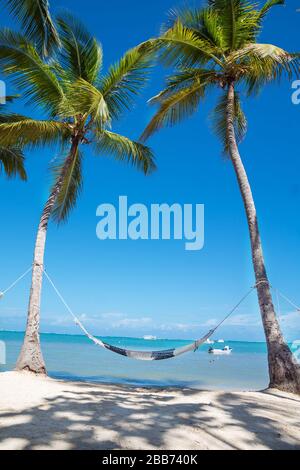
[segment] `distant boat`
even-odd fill
[[[225,346],[223,350],[219,349],[210,348],[208,352],[210,353],[208,354],[223,355],[228,355],[232,353],[233,349],[228,346]]]
[[[224,343],[226,342],[222,339],[221,339],[216,342],[218,343]]]
[[[145,340],[152,341],[157,339],[157,337],[155,336],[150,335],[146,335],[142,338]]]
[[[214,344],[215,343],[214,340],[207,339],[205,343],[206,344]]]

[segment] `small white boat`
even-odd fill
[[[224,343],[226,342],[222,339],[221,339],[216,342],[218,343]]]
[[[232,353],[233,349],[228,346],[225,346],[223,350],[219,349],[210,348],[208,352],[210,353],[208,354],[223,355],[228,355]]]
[[[157,339],[157,337],[155,337],[157,336],[147,335],[142,338],[145,340],[152,341]]]
[[[215,343],[214,340],[207,339],[205,343],[206,344],[207,344],[211,345]]]

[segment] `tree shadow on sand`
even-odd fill
[[[72,383],[72,389],[67,389],[60,395],[46,399],[42,405],[20,412],[4,411],[0,413],[0,447],[9,446],[13,440],[19,449],[95,449],[99,450],[128,449],[243,449],[259,448],[280,449],[300,449],[300,443],[294,436],[293,429],[297,427],[296,409],[300,418],[300,399],[291,400],[284,409],[279,398],[268,393],[247,394],[241,398],[241,394],[213,392],[200,392],[195,390],[151,389],[138,389],[130,387],[101,386],[101,390],[92,384]],[[274,419],[274,410],[280,419]],[[286,435],[281,435],[284,426]],[[208,403],[212,395],[213,401]]]

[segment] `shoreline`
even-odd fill
[[[300,397],[275,390],[256,392],[203,391],[170,387],[139,387],[127,385],[103,384],[57,380],[46,377],[37,377],[27,372],[2,372],[0,376],[0,450],[50,449],[69,450],[73,449],[118,450],[195,450],[300,449]]]

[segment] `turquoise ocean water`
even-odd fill
[[[268,384],[266,348],[265,343],[236,342],[229,341],[225,343],[234,349],[231,356],[212,356],[208,354],[209,345],[205,345],[195,353],[190,353],[174,359],[164,361],[142,362],[119,356],[96,346],[83,336],[42,334],[42,346],[48,372],[51,377],[72,380],[90,381],[139,385],[144,386],[175,386],[205,389],[256,390],[265,388]],[[153,350],[166,349],[182,346],[191,342],[182,340],[158,340],[148,341],[143,339],[125,338],[117,338],[104,338],[107,342],[120,347],[142,350],[147,349]],[[0,371],[13,369],[23,338],[23,333],[0,332],[0,341],[6,342],[7,360],[6,366],[0,366]],[[221,344],[215,347],[222,348],[225,346]]]

